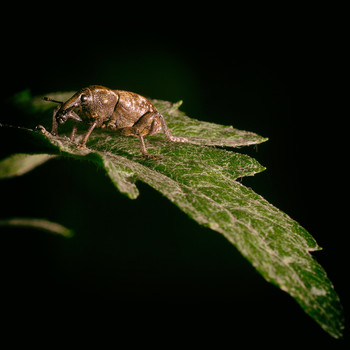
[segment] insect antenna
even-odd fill
[[[43,100],[52,102],[60,104],[64,104],[63,103],[62,101],[58,101],[49,97],[45,97],[47,96],[41,98],[43,99]]]

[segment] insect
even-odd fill
[[[158,134],[162,128],[168,141],[177,142],[188,142],[187,138],[173,136],[170,132],[163,116],[149,100],[142,96],[135,93],[121,90],[113,90],[103,86],[97,85],[91,85],[80,90],[65,102],[57,101],[45,96],[43,100],[55,102],[59,104],[53,113],[52,126],[51,134],[57,135],[59,125],[63,124],[70,118],[74,123],[71,135],[71,141],[75,140],[78,123],[84,123],[89,125],[88,129],[84,135],[81,142],[78,146],[80,148],[86,148],[86,143],[90,135],[95,128],[106,128],[107,130],[116,131],[125,136],[136,136],[140,141],[141,150],[144,157],[149,158],[158,158],[155,156],[150,156],[147,151],[144,140],[144,136]],[[80,110],[80,116],[73,109]]]

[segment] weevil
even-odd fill
[[[80,90],[65,102],[57,101],[47,97],[43,97],[47,101],[51,101],[59,104],[53,113],[51,134],[57,135],[58,131],[58,126],[63,124],[70,119],[74,122],[71,135],[71,141],[75,141],[78,123],[84,123],[90,126],[82,138],[79,148],[86,148],[86,143],[90,135],[95,128],[105,128],[112,131],[118,131],[121,135],[138,137],[140,144],[143,156],[147,158],[157,158],[157,156],[149,156],[145,145],[144,136],[154,135],[160,132],[162,128],[168,141],[177,142],[188,142],[187,138],[173,136],[170,131],[165,121],[164,117],[148,99],[138,94],[132,92],[121,90],[113,90],[103,86],[97,85],[91,85]]]

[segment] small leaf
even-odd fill
[[[52,155],[46,154],[25,154],[19,153],[10,156],[0,161],[0,178],[8,178],[22,175],[28,172],[52,158],[56,156]]]
[[[71,237],[75,234],[73,231],[57,223],[49,221],[45,219],[35,218],[10,218],[8,219],[4,219],[0,220],[0,226],[20,227],[27,228],[33,228],[47,232],[64,236],[65,237]]]

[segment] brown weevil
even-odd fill
[[[58,125],[63,124],[69,119],[73,119],[74,123],[71,136],[71,141],[75,140],[78,123],[84,123],[90,125],[78,147],[85,148],[88,139],[92,131],[96,128],[105,128],[108,130],[116,131],[125,136],[134,136],[139,138],[141,145],[142,154],[147,158],[157,158],[148,155],[144,140],[144,136],[158,134],[162,128],[168,141],[177,142],[189,142],[186,138],[180,137],[176,137],[171,134],[163,116],[149,100],[142,96],[135,93],[122,90],[113,90],[103,86],[96,85],[92,85],[80,90],[65,102],[57,101],[44,96],[44,100],[55,102],[59,104],[53,113],[53,120],[51,134],[57,135]],[[79,116],[74,110],[81,111]]]

